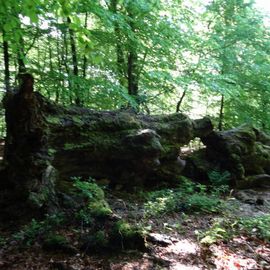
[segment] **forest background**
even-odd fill
[[[70,0],[1,0],[0,9],[0,37],[1,41],[0,80],[1,97],[18,85],[18,72],[31,72],[36,80],[36,89],[49,98],[60,104],[85,106],[97,110],[113,110],[131,106],[138,111],[150,114],[170,113],[181,111],[194,118],[210,114],[218,129],[230,128],[246,122],[251,123],[266,131],[270,129],[270,113],[268,109],[270,93],[270,59],[269,18],[257,9],[258,4],[251,0],[146,0]],[[3,137],[5,133],[4,112],[1,106],[0,132]]]

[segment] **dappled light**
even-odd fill
[[[183,158],[184,158],[191,154],[195,151],[202,149],[206,147],[203,143],[200,138],[195,138],[188,143],[190,144],[185,145],[180,148],[180,157]]]
[[[269,0],[60,0],[3,0],[0,7],[0,270],[213,270],[270,270],[270,37]]]

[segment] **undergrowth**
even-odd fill
[[[172,189],[165,189],[151,192],[144,195],[147,201],[144,206],[145,212],[145,217],[157,216],[161,216],[169,213],[176,212],[200,212],[215,213],[219,211],[224,208],[224,202],[220,197],[229,191],[228,186],[220,185],[222,186],[211,186],[210,188],[204,185],[192,182],[189,179],[182,177],[181,182],[178,188]]]
[[[266,241],[270,241],[270,214],[262,216],[256,217],[241,217],[241,218],[233,216],[231,217],[224,217],[216,219],[213,223],[211,227],[207,230],[203,232],[197,232],[199,239],[201,243],[209,245],[221,241],[228,240],[241,235],[250,237],[254,237],[259,238]]]

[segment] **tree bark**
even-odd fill
[[[7,165],[6,172],[6,178],[0,180],[0,186],[5,187],[4,196],[0,202],[2,207],[16,215],[22,215],[30,208],[32,212],[38,213],[41,208],[52,209],[52,204],[56,203],[55,199],[54,180],[55,171],[50,164],[50,157],[48,154],[48,130],[44,113],[42,109],[41,96],[33,91],[34,78],[29,74],[25,73],[19,75],[21,84],[17,93],[7,96],[4,103],[6,112],[6,116],[7,132],[5,150],[5,161]],[[12,207],[16,208],[11,211]]]
[[[139,87],[139,80],[138,75],[139,77],[138,70],[138,53],[137,42],[133,40],[129,40],[128,64],[128,70],[127,75],[128,73],[128,93],[132,96],[136,98],[138,97]],[[130,20],[129,24],[130,28],[134,35],[135,37],[135,21],[134,23],[135,17],[133,11],[128,6],[128,13]]]
[[[206,148],[193,152],[187,159],[187,163],[184,174],[188,177],[207,183],[212,183],[208,173],[215,172],[220,173],[219,178],[223,178],[222,173],[226,172],[229,177],[229,182],[219,183],[225,185],[230,184],[239,188],[261,187],[268,184],[270,186],[269,177],[263,178],[258,176],[266,175],[270,175],[270,136],[266,134],[254,127],[246,124],[230,130],[222,131],[215,131],[202,138],[202,140]],[[218,181],[220,180],[218,179],[213,179]]]
[[[221,98],[220,107],[219,117],[218,130],[221,131],[223,130],[223,126],[224,112],[224,108],[225,98],[223,94],[222,94]]]
[[[67,18],[68,28],[69,32],[71,49],[72,58],[73,70],[73,74],[75,79],[75,83],[73,79],[72,87],[74,88],[75,94],[75,104],[79,106],[80,104],[81,106],[81,101],[79,91],[79,86],[76,80],[79,74],[78,64],[77,51],[75,39],[75,35],[73,29],[70,27],[71,21],[70,17]]]
[[[8,42],[9,41],[5,40],[6,36],[4,30],[3,33],[3,47],[4,65],[4,80],[5,84],[6,92],[10,92],[10,73],[9,64],[10,60],[9,53],[9,47]]]
[[[116,21],[114,23],[114,29],[115,37],[116,45],[115,43],[116,51],[116,59],[117,57],[116,63],[116,67],[120,84],[125,88],[127,87],[127,64],[125,60],[124,53],[123,44],[121,36],[121,31],[119,25],[119,24],[116,19]],[[109,8],[111,11],[112,12],[116,15],[118,14],[117,6],[118,2],[118,0],[111,0]]]
[[[17,94],[11,96],[6,100],[5,105],[7,116],[6,120],[8,129],[5,160],[8,172],[6,178],[1,179],[0,184],[4,181],[7,185],[5,192],[7,196],[4,203],[21,202],[20,207],[24,206],[33,209],[52,209],[57,203],[56,192],[61,191],[54,187],[61,187],[65,183],[70,183],[72,177],[77,177],[101,179],[109,179],[112,184],[120,184],[126,187],[141,185],[158,185],[160,181],[177,181],[183,169],[183,164],[179,157],[180,146],[188,143],[191,139],[209,134],[213,128],[210,120],[206,118],[194,121],[182,114],[148,116],[124,111],[95,111],[78,107],[66,108],[51,102],[39,94],[33,91],[33,82],[30,75],[22,78],[22,84]]]
[[[83,78],[86,78],[87,64],[87,58],[85,53],[84,52],[83,63]],[[88,21],[88,14],[86,11],[85,17],[85,21],[84,25],[85,29],[87,29]]]
[[[138,97],[138,93],[139,89],[137,71],[138,60],[138,56],[135,48],[131,48],[128,57],[128,93],[135,98]],[[132,51],[133,50],[135,51]]]
[[[25,56],[24,49],[24,40],[22,36],[20,39],[20,44],[18,45],[19,47],[17,55],[18,67],[18,71],[19,75],[21,73],[25,73],[27,69],[26,70],[26,66],[24,60]]]
[[[185,92],[183,92],[181,97],[177,104],[176,110],[177,114],[180,110],[180,108],[182,104],[184,98],[186,94],[186,90],[183,91]]]

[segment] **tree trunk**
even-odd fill
[[[83,63],[83,78],[86,78],[87,64],[87,58],[85,53],[84,52]],[[86,11],[85,17],[85,21],[84,25],[85,29],[87,29],[88,23],[88,14]]]
[[[219,117],[218,130],[221,131],[223,130],[223,126],[224,112],[224,108],[225,98],[223,94],[222,93],[220,107]]]
[[[176,110],[177,114],[180,110],[181,105],[186,94],[186,90],[185,89],[180,99],[177,104]]]
[[[68,93],[70,104],[74,103],[73,102],[73,100],[72,93],[71,93],[73,89],[72,90],[71,76],[71,72],[68,63],[68,51],[67,34],[65,30],[63,33],[64,52],[62,55],[62,62],[64,65],[66,70],[67,76],[67,85],[69,90]]]
[[[79,91],[79,85],[77,81],[77,80],[79,73],[78,65],[77,52],[76,44],[75,39],[75,35],[73,29],[70,27],[71,21],[70,17],[67,18],[69,34],[70,38],[71,51],[72,57],[73,69],[73,73],[74,77],[72,80],[72,87],[75,92],[75,104],[79,106],[80,104],[81,106],[81,101]],[[75,78],[75,83],[74,81]]]
[[[138,56],[136,51],[132,51],[134,48],[129,52],[128,59],[128,93],[135,98],[138,97],[138,92],[139,88],[138,83],[137,68]]]
[[[3,47],[4,65],[4,80],[5,84],[6,92],[10,92],[10,78],[9,61],[10,60],[9,53],[9,49],[8,42],[9,41],[5,40],[5,32],[3,32]]]
[[[123,44],[121,36],[121,31],[119,25],[119,24],[116,20],[114,23],[114,29],[116,44],[116,59],[117,57],[116,63],[116,67],[120,84],[125,88],[127,87],[127,64],[125,60],[124,53]],[[112,12],[117,15],[118,13],[117,7],[118,1],[119,0],[111,0],[109,8],[111,11]]]
[[[202,140],[206,148],[196,151],[189,157],[188,156],[184,174],[188,177],[208,183],[217,184],[224,185],[230,184],[239,188],[262,187],[266,185],[270,186],[270,137],[256,128],[250,125],[243,125],[241,126],[230,130],[222,131],[215,131],[202,138]],[[210,179],[210,172],[218,173],[214,179]],[[225,173],[228,176],[224,177]],[[212,180],[218,181],[216,183]],[[226,183],[226,177],[228,181]]]
[[[51,160],[48,154],[48,130],[41,102],[41,96],[33,92],[33,78],[30,74],[24,73],[19,77],[21,84],[17,93],[6,97],[5,102],[7,132],[5,150],[5,160],[7,165],[6,172],[7,177],[0,180],[0,187],[5,190],[4,195],[1,201],[2,207],[13,214],[24,215],[25,211],[30,208],[32,212],[38,213],[41,208],[52,210],[52,205],[56,203],[54,186],[55,174],[55,170],[50,164]]]
[[[18,71],[19,75],[21,73],[25,73],[26,71],[26,66],[24,60],[25,56],[24,49],[24,40],[22,36],[20,39],[20,44],[18,45],[19,47],[17,56],[18,66]]]
[[[18,93],[8,98],[5,104],[8,130],[5,161],[7,166],[8,181],[4,178],[0,181],[6,185],[5,192],[8,196],[5,200],[8,205],[12,199],[18,206],[18,202],[34,210],[43,209],[52,209],[57,205],[56,192],[61,190],[55,189],[55,185],[59,188],[66,183],[71,183],[71,177],[77,177],[101,179],[109,179],[112,184],[120,184],[127,187],[138,185],[157,185],[161,181],[177,181],[184,165],[179,158],[179,147],[188,143],[191,139],[209,134],[212,130],[212,125],[209,119],[193,120],[182,114],[148,116],[122,111],[93,111],[85,108],[75,107],[69,109],[52,103],[37,93],[33,92],[33,82],[28,78],[23,78],[23,82]]]
[[[130,39],[129,43],[128,62],[128,73],[127,71],[128,79],[128,93],[132,96],[136,98],[138,97],[139,87],[139,80],[138,75],[139,77],[138,70],[138,52],[137,45],[136,41]],[[130,18],[130,20],[129,24],[132,31],[135,36],[135,25],[134,20],[135,20],[133,12],[131,9],[128,9],[128,14]]]

